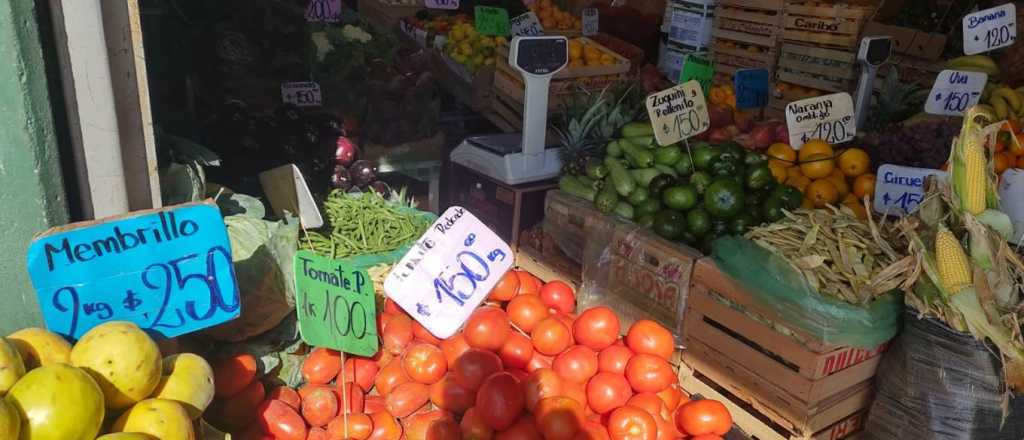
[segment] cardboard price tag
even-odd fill
[[[766,106],[768,102],[769,90],[769,74],[767,69],[740,69],[735,72],[734,79],[734,87],[736,91],[736,103],[738,108],[757,108]]]
[[[344,262],[319,256],[309,251],[302,250],[295,254],[294,267],[296,290],[296,308],[300,333],[303,340],[312,346],[325,347],[362,356],[373,356],[378,350],[374,286],[366,270],[353,268]]]
[[[704,95],[708,95],[714,74],[713,63],[706,58],[702,56],[694,54],[690,54],[685,57],[679,78],[678,83],[681,84],[691,80],[696,80],[701,86]]]
[[[170,338],[226,322],[239,316],[241,306],[226,228],[218,208],[211,203],[194,203],[156,210],[141,211],[124,216],[73,224],[49,230],[30,244],[27,255],[28,272],[37,293],[42,314],[49,330],[74,339],[97,325],[113,320],[131,321],[151,333]]]
[[[455,333],[513,264],[514,256],[509,246],[465,208],[454,206],[444,212],[396,265],[386,279],[384,286],[386,294],[436,337],[447,338]]]
[[[963,36],[963,45],[965,54],[970,55],[982,53],[1014,44],[1017,36],[1016,19],[1016,8],[1013,2],[1004,5],[965,15],[962,22]]]
[[[539,36],[544,35],[544,29],[537,16],[533,11],[529,11],[513,18],[512,18],[510,22],[512,36]]]
[[[316,82],[292,82],[281,84],[281,93],[283,102],[302,107],[315,106],[320,106],[322,103],[322,95],[320,87]]]
[[[943,70],[936,79],[924,107],[926,113],[937,115],[960,116],[970,107],[978,103],[987,81],[987,74],[978,72],[950,70]]]
[[[949,175],[945,171],[930,169],[883,164],[878,168],[874,197],[874,210],[878,213],[897,216],[903,216],[913,212],[924,198],[924,192],[923,185],[927,176],[936,175],[944,179]]]
[[[599,11],[595,8],[587,8],[582,10],[582,16],[581,20],[582,24],[582,35],[587,36],[591,36],[596,35],[599,31]]]
[[[705,96],[699,84],[695,79],[687,82],[647,96],[645,102],[648,114],[654,129],[655,138],[659,145],[666,146],[701,133],[707,130],[711,126]]]
[[[309,22],[320,22],[335,23],[341,21],[342,4],[341,0],[310,0],[306,9],[305,18]]]
[[[790,145],[797,150],[811,139],[820,139],[832,145],[852,140],[856,134],[856,122],[853,115],[853,105],[851,96],[846,92],[838,93],[805,99],[789,103],[786,107],[786,118],[790,139]]]
[[[460,0],[424,0],[425,7],[430,9],[434,9],[455,10],[459,8],[460,4]]]
[[[481,34],[492,36],[508,36],[510,33],[510,22],[507,10],[498,7],[476,6],[474,10],[474,22],[476,30]]]

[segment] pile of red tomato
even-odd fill
[[[245,402],[260,402],[249,422],[238,425],[240,439],[321,440],[347,439],[366,440],[632,440],[719,439],[731,428],[732,420],[724,405],[714,400],[690,400],[678,386],[676,373],[669,363],[674,347],[672,333],[653,321],[641,320],[630,326],[623,339],[618,316],[608,307],[594,307],[575,316],[575,295],[569,286],[559,281],[543,284],[528,272],[509,271],[489,295],[487,303],[475,310],[459,333],[441,341],[389,300],[378,320],[382,348],[374,358],[347,356],[332,350],[317,348],[308,356],[301,370],[307,383],[297,391],[281,386],[261,397],[262,389],[251,391]]]

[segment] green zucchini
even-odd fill
[[[559,189],[573,195],[590,201],[594,201],[597,194],[597,191],[581,182],[579,178],[569,175],[563,175],[559,181]]]
[[[617,203],[614,209],[614,212],[621,217],[628,220],[632,220],[634,217],[634,210],[633,206],[623,201]]]
[[[627,138],[641,136],[653,136],[654,132],[652,124],[649,122],[632,122],[625,125],[621,130],[622,136]]]
[[[626,138],[632,145],[642,148],[649,149],[653,149],[658,147],[656,142],[654,136],[642,136],[638,137],[634,137]]]
[[[674,168],[661,164],[655,163],[654,168],[658,170],[663,174],[668,174],[674,177],[678,177],[678,174]]]
[[[636,182],[630,175],[623,164],[617,159],[610,157],[605,157],[605,164],[609,170],[609,176],[613,185],[611,185],[619,195],[626,197],[633,191],[636,186]]]
[[[606,183],[605,187],[599,192],[594,200],[595,207],[600,211],[604,213],[609,213],[613,211],[619,202],[619,196],[614,187],[614,185]]]
[[[601,189],[603,185],[603,180],[596,180],[591,178],[587,176],[575,176],[577,180],[578,180],[585,186],[591,188],[596,191]]]
[[[635,168],[647,168],[652,166],[654,162],[654,155],[649,151],[641,147],[639,147],[627,141],[625,142],[620,142],[619,144],[625,156]]]
[[[606,152],[607,156],[611,157],[616,158],[622,157],[622,151],[619,144],[619,140],[613,140],[606,145]]]
[[[637,184],[646,188],[653,179],[657,176],[665,173],[654,167],[647,167],[649,168],[632,169],[628,171],[633,179]]]
[[[603,179],[607,176],[608,172],[607,167],[597,158],[592,157],[587,160],[585,167],[585,174],[592,179],[599,180]]]

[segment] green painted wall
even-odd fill
[[[42,324],[35,295],[25,268],[27,246],[34,235],[52,226],[67,223],[66,202],[44,64],[34,0],[0,0],[0,112],[0,336],[25,326]]]

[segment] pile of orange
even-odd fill
[[[544,29],[549,30],[574,31],[579,31],[582,27],[581,19],[563,10],[549,0],[538,0],[528,5],[529,9],[537,15]]]
[[[599,47],[597,43],[580,38],[570,39],[568,46],[569,62],[569,67],[574,68],[588,66],[604,66],[616,64],[617,60],[611,53]]]
[[[865,219],[868,213],[863,205],[863,197],[873,198],[876,175],[869,173],[870,157],[864,150],[857,148],[848,148],[836,153],[831,145],[821,140],[815,139],[808,141],[798,152],[785,143],[773,143],[766,152],[769,159],[769,167],[777,181],[801,190],[804,194],[803,208],[819,208],[839,203],[850,208],[860,218]]]

